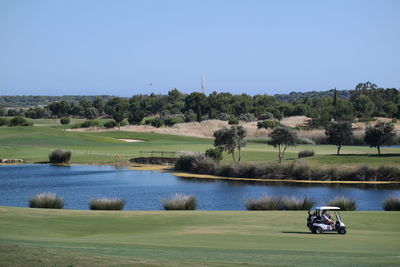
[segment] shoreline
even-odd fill
[[[72,163],[70,164],[63,164],[58,166],[83,165],[102,165],[117,166],[121,166],[125,167],[130,170],[147,171],[153,171],[164,172],[169,173],[175,176],[185,178],[205,179],[214,180],[221,180],[251,182],[268,182],[291,183],[301,183],[324,184],[358,184],[381,185],[388,185],[392,184],[396,185],[400,184],[400,181],[335,181],[313,180],[296,180],[280,179],[252,178],[228,177],[212,175],[204,174],[200,174],[184,172],[175,171],[171,165],[159,165],[143,164],[121,163]],[[5,165],[15,165],[32,164],[30,163],[0,163],[0,166]],[[49,163],[43,163],[46,164],[51,164]]]

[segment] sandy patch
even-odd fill
[[[124,142],[132,143],[141,142],[145,142],[143,140],[129,139],[117,139]]]

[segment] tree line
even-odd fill
[[[347,95],[333,89],[328,97],[309,97],[306,92],[304,98],[298,97],[294,98],[289,102],[281,101],[276,97],[264,94],[251,96],[247,94],[236,95],[224,92],[220,93],[214,92],[208,95],[197,92],[185,94],[176,89],[171,90],[165,95],[156,94],[144,95],[135,95],[130,98],[114,97],[107,98],[100,96],[90,99],[81,99],[77,101],[54,101],[42,107],[33,107],[26,109],[0,108],[0,116],[23,116],[34,119],[43,118],[54,118],[71,117],[84,118],[91,120],[101,117],[113,118],[117,125],[126,120],[131,124],[142,124],[144,117],[153,116],[153,118],[143,122],[158,127],[163,125],[170,126],[176,123],[183,122],[200,121],[208,119],[217,119],[231,121],[242,120],[242,121],[271,120],[278,121],[284,117],[299,115],[304,115],[311,118],[309,128],[324,128],[332,121],[354,121],[355,119],[368,121],[372,117],[381,117],[400,118],[400,91],[394,88],[381,88],[370,82],[357,84]]]

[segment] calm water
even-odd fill
[[[127,200],[125,210],[158,210],[162,209],[159,199],[167,198],[176,192],[195,195],[198,200],[198,208],[204,210],[245,210],[243,203],[247,198],[257,198],[264,194],[297,196],[302,197],[306,196],[317,200],[319,204],[325,204],[326,200],[336,196],[345,196],[356,199],[359,210],[381,210],[381,202],[389,196],[400,196],[399,187],[393,188],[382,186],[363,187],[345,186],[306,185],[298,186],[291,184],[264,184],[258,183],[248,184],[240,182],[214,181],[178,178],[170,174],[147,171],[135,171],[124,169],[117,169],[111,166],[94,166],[84,165],[65,167],[57,167],[49,165],[8,165],[0,167],[0,205],[9,206],[27,207],[29,197],[42,192],[54,192],[64,197],[66,209],[88,209],[88,199],[100,197],[117,197]]]

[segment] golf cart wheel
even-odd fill
[[[321,227],[317,227],[314,229],[314,233],[317,234],[321,234],[323,231]]]
[[[340,228],[338,232],[339,234],[343,234],[343,235],[347,233],[346,229],[344,228]]]

